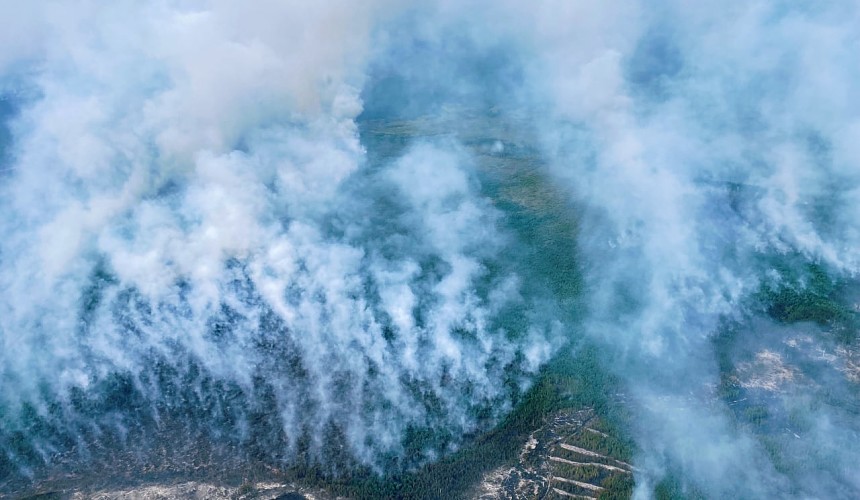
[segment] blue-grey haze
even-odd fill
[[[194,453],[244,460],[316,464],[334,474],[360,465],[382,474],[434,461],[495,424],[516,405],[542,366],[566,344],[593,344],[629,396],[627,430],[636,442],[636,497],[647,499],[667,476],[689,494],[717,498],[851,498],[860,493],[858,286],[860,254],[860,6],[850,0],[826,2],[537,1],[438,1],[419,6],[393,0],[357,3],[264,1],[250,5],[213,0],[151,2],[0,2],[0,123],[0,492],[54,469],[80,470],[121,452],[147,463],[164,452],[182,458]],[[584,282],[573,298],[533,281],[542,275],[516,257],[530,244],[493,192],[485,172],[526,157],[575,212],[577,243],[545,266],[573,267]],[[540,206],[524,183],[515,198]]]

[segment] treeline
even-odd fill
[[[794,259],[787,259],[789,263],[780,263],[776,268],[779,279],[772,282],[762,284],[758,294],[758,299],[769,316],[782,323],[813,322],[822,326],[830,326],[841,342],[851,342],[855,340],[860,326],[860,315],[843,301],[848,284],[844,281],[831,278],[827,271],[822,265],[814,263],[799,263]]]
[[[452,455],[426,465],[417,470],[381,476],[366,468],[356,467],[335,473],[318,465],[293,466],[286,471],[287,478],[324,489],[331,494],[360,499],[385,498],[418,499],[447,498],[467,498],[486,473],[505,464],[515,463],[530,433],[545,424],[547,419],[563,408],[593,407],[603,417],[598,425],[602,431],[620,435],[615,419],[619,414],[607,398],[617,388],[617,383],[600,368],[595,350],[583,346],[575,350],[565,350],[544,368],[535,383],[506,418],[493,429],[479,436]],[[608,449],[613,456],[626,461],[632,453],[632,444],[611,438],[601,449]],[[627,481],[615,479],[608,482],[607,498],[628,498],[632,487]]]

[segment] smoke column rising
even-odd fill
[[[487,79],[478,83],[454,63],[441,73],[459,94],[479,101],[489,92],[498,108],[526,121],[542,150],[548,171],[582,209],[582,225],[574,255],[582,262],[588,285],[583,297],[589,312],[582,320],[582,331],[605,348],[606,366],[622,378],[632,398],[631,427],[639,445],[637,497],[649,497],[662,478],[682,476],[682,492],[715,498],[812,497],[850,498],[857,493],[858,431],[856,358],[858,243],[857,211],[860,182],[856,141],[858,118],[858,10],[855,2],[820,4],[770,1],[735,3],[545,1],[536,4],[471,2],[443,3],[421,23],[425,37],[442,50],[454,33],[482,60],[501,45],[509,50],[498,62],[516,70],[486,72]],[[766,413],[765,423],[750,425],[749,417]],[[809,312],[817,307],[831,311],[828,315]]]
[[[485,107],[513,120],[541,153],[547,175],[583,210],[579,239],[569,258],[581,261],[588,284],[582,298],[589,312],[568,328],[596,343],[631,397],[631,431],[638,444],[636,496],[649,497],[662,478],[680,475],[684,491],[712,497],[851,497],[859,489],[856,340],[839,340],[841,323],[781,321],[769,306],[768,291],[786,288],[801,295],[825,282],[849,309],[857,299],[860,94],[858,69],[860,12],[854,2],[573,2],[549,0],[531,3],[473,0],[411,7],[391,2],[346,7],[335,2],[296,7],[268,1],[246,10],[225,2],[160,2],[146,8],[127,1],[110,7],[0,4],[12,28],[0,35],[3,92],[13,104],[3,159],[0,237],[2,429],[5,472],[23,474],[76,442],[93,442],[85,400],[99,408],[98,431],[127,435],[140,418],[159,425],[175,408],[205,407],[214,429],[250,449],[261,414],[277,416],[268,426],[288,462],[303,456],[331,464],[330,443],[346,441],[351,458],[381,471],[431,460],[456,448],[463,435],[482,429],[502,416],[559,344],[553,320],[533,313],[535,299],[522,294],[524,275],[503,258],[510,247],[502,213],[480,192],[468,150],[450,139],[412,144],[399,157],[372,164],[357,132],[361,117],[399,118]],[[113,408],[102,396],[115,380],[124,380],[143,399],[133,410]],[[772,429],[756,429],[743,419],[754,410],[768,413]],[[23,417],[30,412],[51,423],[52,432],[33,432]],[[526,326],[512,329],[500,317],[527,317]]]
[[[858,271],[856,197],[858,192],[857,107],[858,8],[853,1],[827,4],[772,2],[731,3],[639,2],[584,3],[551,6],[539,22],[538,53],[531,75],[542,101],[550,103],[552,119],[544,122],[543,138],[552,170],[589,209],[579,248],[588,270],[590,311],[584,330],[610,348],[612,369],[624,377],[639,409],[633,423],[641,448],[637,495],[645,497],[670,466],[678,468],[706,495],[713,498],[810,496],[849,497],[857,492],[856,474],[858,417],[852,402],[856,395],[845,357],[831,356],[840,376],[825,375],[822,367],[795,358],[797,380],[760,401],[770,414],[800,414],[807,432],[785,439],[770,432],[761,438],[736,422],[726,400],[718,401],[714,390],[726,377],[720,332],[762,314],[755,304],[762,287],[780,287],[812,265],[828,274],[827,281],[852,281]],[[785,345],[793,334],[811,327],[775,327],[759,321],[736,336],[732,362],[744,365],[741,345],[760,350],[757,359],[804,357]],[[812,327],[819,351],[833,353],[834,328]],[[823,394],[845,392],[840,401]]]
[[[270,1],[247,9],[225,2],[159,2],[150,7],[122,1],[114,6],[43,4],[29,12],[7,3],[3,6],[37,35],[31,40],[16,35],[3,59],[8,99],[17,102],[0,194],[2,383],[2,473],[8,477],[28,475],[74,449],[72,460],[86,460],[108,440],[142,449],[151,427],[185,434],[190,427],[289,462],[300,460],[333,468],[358,463],[382,471],[418,464],[455,449],[463,435],[484,428],[506,411],[553,349],[546,320],[512,332],[495,319],[505,311],[527,311],[514,270],[487,267],[507,245],[496,211],[478,192],[467,152],[451,141],[418,144],[383,165],[368,165],[356,124],[372,22],[378,22],[387,6],[370,4],[348,9],[335,2],[296,7]],[[346,444],[346,459],[335,464],[332,454]]]

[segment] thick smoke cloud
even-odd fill
[[[358,463],[380,471],[413,466],[455,449],[463,435],[485,428],[505,412],[553,350],[545,319],[515,331],[498,322],[498,316],[527,310],[515,270],[489,266],[509,245],[495,208],[480,195],[467,152],[451,140],[412,145],[400,158],[369,165],[356,123],[373,27],[392,12],[389,5],[324,2],[298,7],[276,2],[255,3],[252,8],[217,1],[65,5],[51,2],[32,9],[3,5],[32,37],[11,36],[2,60],[8,99],[17,102],[0,192],[0,296],[0,381],[2,471],[7,477],[26,474],[74,449],[81,461],[111,437],[140,448],[143,422],[166,429],[199,410],[212,436],[267,449],[272,456],[335,467]],[[345,447],[348,460],[333,464],[333,450]],[[254,433],[270,417],[268,441]]]
[[[732,4],[705,2],[548,2],[442,4],[428,23],[447,36],[454,25],[471,49],[486,54],[501,45],[510,50],[502,60],[520,72],[489,72],[483,90],[505,89],[506,96],[490,103],[533,127],[551,173],[568,191],[584,216],[575,255],[581,259],[588,282],[582,330],[606,349],[606,367],[621,376],[632,398],[632,429],[639,445],[637,497],[649,497],[661,479],[682,476],[680,490],[713,498],[852,497],[858,492],[854,464],[858,463],[856,396],[856,276],[858,272],[856,197],[860,183],[856,139],[858,117],[857,24],[860,11],[852,1],[820,4],[765,1]],[[814,314],[781,310],[788,296],[814,310],[823,292],[840,312],[825,319]],[[455,68],[444,75],[466,99],[481,100],[481,92],[468,93],[475,80]],[[485,23],[466,22],[479,12]]]
[[[511,133],[542,153],[546,171],[580,209],[578,246],[569,253],[585,270],[587,315],[570,327],[601,346],[607,368],[619,376],[631,398],[631,430],[638,444],[636,496],[649,497],[660,480],[680,477],[681,489],[714,498],[851,497],[858,491],[857,342],[842,330],[856,330],[860,189],[858,37],[860,11],[854,2],[569,2],[490,2],[477,0],[408,7],[391,2],[347,6],[333,1],[295,7],[267,1],[246,9],[229,2],[176,2],[22,6],[2,2],[0,14],[16,21],[0,35],[0,67],[10,141],[0,156],[0,313],[3,465],[22,472],[88,435],[80,399],[92,400],[118,377],[143,397],[146,418],[162,423],[177,405],[205,406],[231,438],[250,447],[262,414],[278,416],[272,425],[284,458],[332,462],[329,442],[347,441],[351,458],[380,470],[432,460],[504,413],[559,342],[524,290],[524,277],[503,257],[511,244],[502,213],[481,195],[468,150],[450,138],[412,144],[394,158],[377,159],[360,139],[360,120],[446,115],[487,110],[522,129]],[[772,296],[816,297],[823,290],[844,307],[837,322],[779,311]],[[17,444],[28,411],[53,424],[55,433],[29,433],[27,450]],[[105,414],[99,432],[132,433],[134,418]],[[500,318],[527,317],[515,332]],[[238,393],[234,401],[207,395]]]
[[[760,398],[771,414],[797,412],[807,421],[807,432],[785,439],[771,435],[760,439],[734,421],[729,403],[716,398],[715,389],[721,382],[720,331],[757,313],[752,299],[764,287],[780,287],[790,280],[784,271],[813,263],[828,272],[828,280],[852,279],[858,271],[856,202],[858,165],[856,153],[857,95],[857,9],[853,1],[822,5],[763,2],[728,4],[665,2],[646,7],[633,1],[579,5],[565,17],[558,8],[536,35],[540,49],[531,74],[539,94],[554,118],[543,122],[546,150],[555,175],[567,182],[574,196],[589,208],[579,250],[588,265],[590,314],[584,329],[611,349],[611,366],[626,379],[639,409],[635,424],[641,447],[637,495],[646,496],[668,467],[677,467],[701,492],[714,497],[852,496],[857,486],[852,464],[857,463],[857,415],[833,404],[853,407],[851,395],[821,406],[821,390],[856,394],[844,377],[828,377],[807,365],[807,382]],[[765,335],[769,329],[758,322],[756,328],[746,327],[735,342],[766,356],[769,349],[782,352],[786,336]],[[832,342],[834,332],[817,329],[817,342]],[[817,458],[798,466],[798,457],[811,454]],[[765,338],[752,348],[748,339]],[[847,361],[833,356],[836,367]]]

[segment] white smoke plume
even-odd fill
[[[218,416],[233,438],[250,447],[260,415],[275,415],[283,458],[325,461],[330,435],[348,443],[350,456],[379,470],[434,459],[505,412],[557,344],[546,318],[535,318],[522,276],[501,263],[511,238],[504,229],[505,214],[482,195],[468,150],[449,138],[409,145],[398,157],[372,162],[359,133],[361,120],[448,115],[484,107],[520,128],[510,134],[532,145],[493,142],[493,155],[533,147],[580,214],[579,239],[569,255],[584,269],[586,315],[568,327],[595,343],[630,395],[631,431],[637,442],[637,497],[650,497],[662,480],[679,476],[683,492],[714,498],[854,497],[858,489],[857,342],[840,340],[845,321],[801,324],[767,305],[774,289],[802,296],[823,287],[845,305],[857,300],[860,188],[860,75],[858,69],[860,11],[855,2],[565,1],[439,1],[426,5],[257,2],[252,8],[216,1],[96,4],[0,4],[9,29],[0,34],[1,90],[14,107],[0,169],[0,316],[3,447],[7,470],[39,464],[61,448],[62,440],[33,436],[27,451],[16,443],[29,411],[81,438],[81,404],[120,378],[145,398],[142,413],[157,422],[181,398]],[[512,312],[530,319],[525,331],[509,331],[500,317]],[[763,430],[749,423],[756,411],[779,423]],[[126,429],[134,421],[106,415],[100,425]]]
[[[821,385],[839,393],[847,380],[827,379],[810,367],[813,385],[765,404],[771,413],[801,411],[812,424],[799,439],[758,438],[733,420],[728,402],[715,399],[714,388],[720,384],[718,336],[727,323],[758,314],[750,304],[761,288],[786,279],[776,269],[814,264],[826,270],[832,280],[852,280],[860,270],[856,195],[860,183],[856,141],[858,117],[857,24],[860,13],[854,1],[823,4],[762,1],[738,3],[662,2],[618,2],[549,2],[536,12],[536,53],[530,74],[538,97],[553,118],[543,121],[543,138],[551,168],[588,211],[579,246],[588,274],[590,312],[584,330],[610,349],[612,369],[624,377],[640,409],[633,422],[641,448],[637,496],[648,497],[669,463],[679,468],[707,497],[851,497],[858,488],[851,464],[858,462],[857,415],[844,408],[815,407]],[[765,337],[756,348],[780,348],[783,339],[766,336],[767,327],[745,329],[740,345]],[[815,450],[816,461],[794,469],[784,465]],[[833,332],[822,331],[818,337],[833,338]]]
[[[451,141],[416,144],[400,158],[369,166],[356,123],[374,25],[389,16],[392,5],[264,2],[246,6],[220,1],[111,4],[46,2],[34,7],[2,4],[10,30],[0,58],[7,95],[18,102],[0,188],[0,339],[3,474],[29,474],[77,442],[81,454],[105,433],[129,436],[139,417],[163,426],[170,409],[208,412],[215,430],[243,444],[253,440],[255,414],[274,415],[276,440],[260,444],[286,461],[326,462],[335,435],[353,461],[383,472],[389,466],[412,466],[455,449],[464,434],[480,430],[503,414],[553,349],[540,323],[525,331],[509,331],[495,319],[500,312],[524,308],[516,272],[487,269],[507,245],[497,211],[480,195],[467,152]],[[143,399],[131,415],[98,396],[120,382],[122,397]],[[54,430],[34,433],[25,414]],[[434,438],[410,444],[409,435],[432,431]],[[104,410],[102,415],[87,414],[86,401]]]

